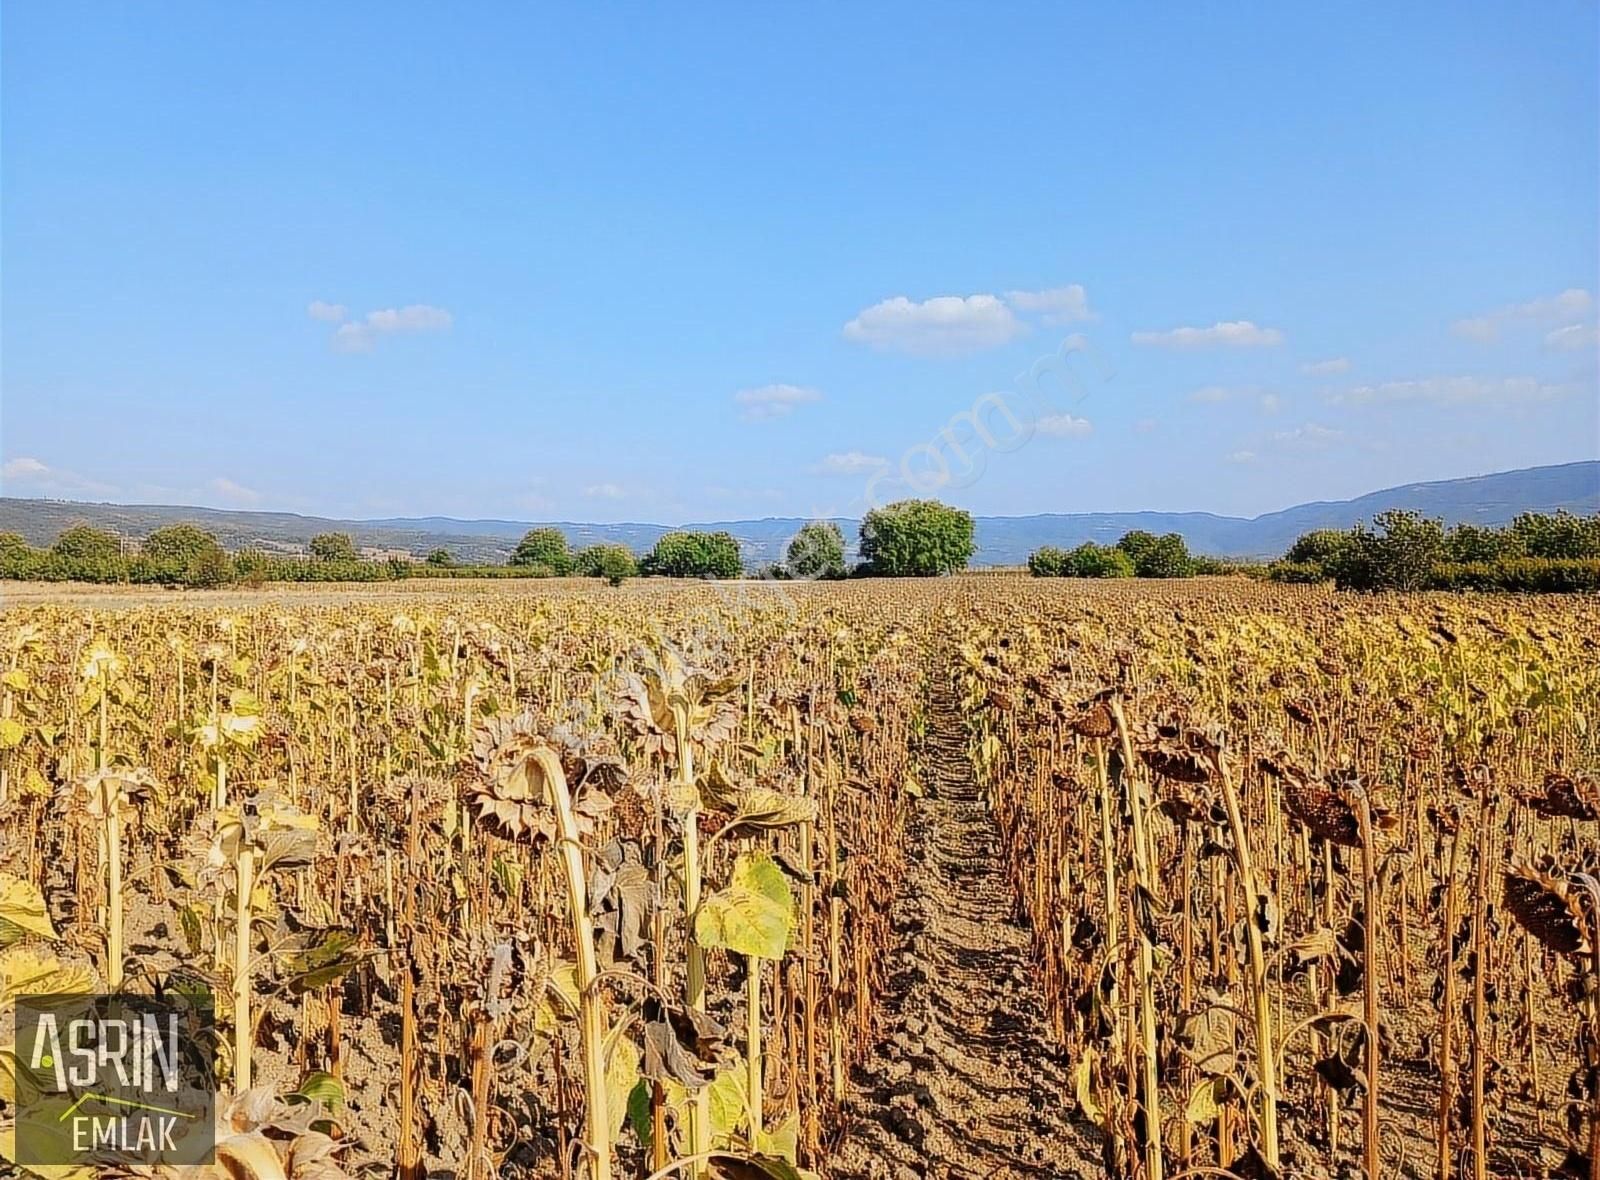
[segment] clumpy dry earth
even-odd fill
[[[885,1002],[886,1039],[856,1073],[857,1092],[844,1113],[845,1134],[830,1162],[829,1174],[842,1180],[889,1180],[1089,1176],[1100,1174],[1098,1135],[1072,1117],[1067,1063],[1050,1038],[1045,1004],[1032,969],[1031,933],[1021,920],[1004,871],[999,831],[981,796],[966,755],[964,731],[945,678],[937,673],[922,771],[926,793],[908,824],[908,872],[891,916],[897,939],[889,976],[892,994]]]

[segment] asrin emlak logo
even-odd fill
[[[212,1162],[215,1142],[214,1017],[210,996],[53,995],[19,997],[15,1010],[17,1078],[16,1162],[22,1165],[102,1165],[120,1163],[196,1164]]]

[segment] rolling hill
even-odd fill
[[[1410,509],[1454,523],[1504,524],[1521,512],[1600,512],[1600,460],[1571,463],[1383,489],[1352,500],[1308,503],[1249,519],[1198,512],[1105,512],[977,518],[978,565],[1017,565],[1041,545],[1072,547],[1086,540],[1110,542],[1132,529],[1182,533],[1192,550],[1221,557],[1267,557],[1280,555],[1299,534],[1317,528],[1343,528],[1390,508]],[[523,533],[536,524],[555,523],[576,547],[599,541],[624,542],[637,551],[647,550],[670,526],[644,523],[607,524],[454,519],[442,517],[341,520],[286,513],[233,511],[184,506],[112,504],[0,497],[0,530],[21,533],[31,544],[46,545],[67,526],[83,521],[136,539],[163,525],[187,520],[211,530],[231,551],[250,546],[298,552],[316,532],[348,531],[359,546],[424,553],[443,546],[465,561],[503,562]],[[750,567],[777,560],[804,519],[782,517],[687,524],[673,527],[727,531],[739,538]],[[858,521],[840,518],[836,522],[853,541]]]

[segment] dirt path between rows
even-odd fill
[[[953,689],[944,668],[936,666],[931,675],[929,730],[920,761],[925,793],[907,823],[908,869],[891,914],[897,942],[890,954],[885,1039],[857,1070],[843,1140],[831,1156],[828,1175],[836,1180],[946,1180],[1074,1177],[1102,1174],[1097,1135],[1071,1117],[1068,1066],[1050,1037],[1025,919],[1020,921],[1002,861],[1001,837],[972,773]]]

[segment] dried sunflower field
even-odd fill
[[[15,1109],[39,1093],[28,1063],[6,1046],[12,998],[42,992],[210,993],[217,1008],[218,1176],[334,1180],[341,1176],[762,1177],[1600,1176],[1600,733],[1600,604],[1586,597],[1356,596],[1228,579],[1102,584],[995,577],[764,586],[647,583],[606,592],[574,583],[152,597],[60,594],[10,603],[0,617],[0,1156]]]

